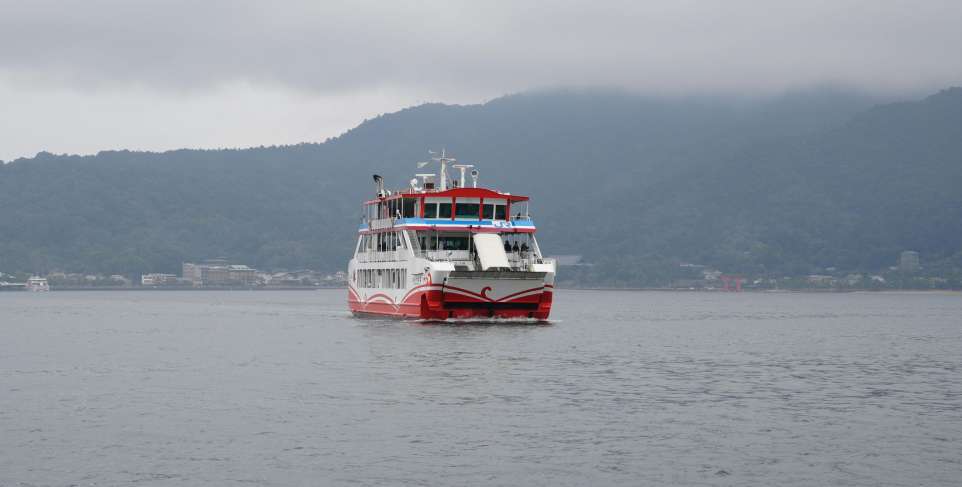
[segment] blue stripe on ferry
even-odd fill
[[[454,219],[456,220],[444,219],[408,218],[395,220],[394,227],[410,225],[413,226],[464,227],[469,226],[487,228],[505,228],[534,229],[535,226],[532,220],[513,220],[508,222],[500,220]],[[369,227],[367,223],[362,223],[359,227],[359,231],[368,231]]]

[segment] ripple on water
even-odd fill
[[[843,295],[604,292],[559,291],[551,321],[445,323],[351,318],[344,308],[343,291],[240,293],[232,292],[0,294],[0,392],[0,485],[236,484],[279,485],[490,485],[956,485],[962,474],[962,303],[956,294]]]

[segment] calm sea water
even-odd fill
[[[739,294],[559,291],[551,325],[449,325],[354,319],[346,312],[344,291],[313,292],[72,292],[0,293],[0,485],[434,485],[924,485],[962,484],[962,294]]]

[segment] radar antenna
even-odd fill
[[[462,188],[466,187],[466,181],[465,177],[466,173],[466,169],[473,168],[475,165],[465,164],[455,164],[451,167],[458,168],[460,171],[460,181],[458,186]],[[472,176],[474,176],[475,184],[474,186],[476,187],[476,176],[473,175],[477,172],[472,170]]]

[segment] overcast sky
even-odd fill
[[[120,148],[159,150],[187,147],[237,147],[322,141],[376,115],[426,101],[477,103],[510,92],[564,86],[609,86],[653,94],[774,93],[828,83],[880,93],[920,94],[962,83],[962,1],[808,0],[791,2],[719,0],[608,1],[440,1],[436,2],[295,0],[286,1],[194,0],[0,0],[0,159],[7,161],[43,150],[58,153],[87,153]]]

